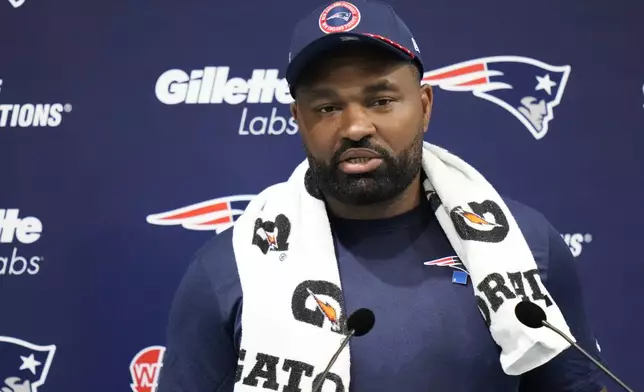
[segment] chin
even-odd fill
[[[341,182],[341,185],[335,191],[333,196],[339,201],[346,204],[360,206],[374,204],[387,201],[393,199],[401,193],[400,190],[396,189],[388,183],[384,183],[368,176],[361,175],[359,176],[352,176]]]

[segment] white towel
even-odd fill
[[[305,160],[295,170],[288,181],[267,188],[252,200],[233,228],[233,246],[243,293],[242,330],[239,379],[234,391],[246,391],[290,385],[309,392],[315,379],[324,369],[343,339],[346,317],[341,292],[342,288],[328,219],[324,202],[308,193],[304,184],[309,161]],[[499,195],[480,173],[456,156],[441,148],[424,142],[422,166],[426,176],[423,186],[443,230],[470,276],[474,292],[473,301],[478,301],[479,308],[494,340],[501,348],[500,365],[508,375],[519,375],[547,362],[569,346],[567,342],[546,328],[532,329],[520,324],[514,313],[515,305],[525,297],[541,306],[546,312],[548,321],[570,335],[565,319],[539,277],[535,261],[515,220]],[[347,345],[331,369],[322,391],[350,390],[350,349]],[[288,377],[298,365],[302,373],[299,383]],[[507,289],[494,291],[483,287],[494,288],[502,279]],[[375,314],[377,320],[389,314]]]

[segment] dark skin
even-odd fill
[[[310,154],[329,165],[344,139],[358,140],[365,138],[385,149],[392,155],[397,156],[418,140],[419,132],[426,133],[432,112],[433,92],[429,85],[420,85],[417,72],[409,64],[384,59],[379,51],[366,48],[356,48],[349,51],[328,56],[316,64],[315,76],[301,87],[297,87],[296,100],[291,105],[291,112],[298,124],[303,142]],[[421,195],[420,173],[399,196],[382,202],[363,205],[348,205],[327,194],[324,195],[328,208],[337,216],[353,219],[376,219],[392,217],[407,212],[419,204]],[[599,392],[608,392],[606,386]]]
[[[426,132],[430,119],[433,97],[431,86],[420,86],[417,73],[408,64],[384,60],[377,49],[357,49],[331,57],[318,64],[315,80],[298,89],[295,102],[291,106],[292,115],[298,123],[303,142],[311,154],[327,163],[340,146],[342,139],[346,138],[357,141],[367,136],[375,144],[385,149],[392,155],[397,155],[412,144],[421,132]],[[419,203],[421,195],[420,175],[417,175],[409,186],[398,196],[390,200],[368,205],[348,205],[325,194],[327,205],[335,215],[346,218],[359,219],[374,219],[392,217],[413,209]]]

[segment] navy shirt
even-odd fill
[[[350,391],[368,391],[533,392],[600,392],[599,369],[573,349],[567,349],[548,363],[521,376],[510,376],[504,373],[499,362],[500,351],[485,324],[477,305],[470,282],[466,285],[452,283],[453,268],[423,265],[423,262],[456,255],[434,215],[427,200],[414,209],[394,218],[373,220],[353,220],[330,217],[335,243],[347,315],[361,307],[371,308],[376,316],[376,327],[366,335],[352,340],[350,347],[352,363]],[[232,247],[232,230],[227,230],[211,240],[197,253],[179,287],[171,310],[164,358],[157,392],[208,392],[233,391],[241,336],[242,293]],[[596,341],[587,322],[574,258],[560,235],[540,213],[515,201],[504,198],[524,235],[535,259],[544,284],[559,306],[579,344],[597,357]],[[278,364],[277,371],[282,371],[282,364]]]

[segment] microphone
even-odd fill
[[[370,310],[365,308],[361,308],[352,313],[347,320],[347,328],[349,332],[321,375],[317,382],[313,386],[312,392],[318,392],[323,384],[330,369],[336,361],[341,352],[353,336],[362,336],[368,333],[373,327],[375,323],[375,318],[374,313]]]
[[[626,390],[630,392],[634,391],[624,383],[616,376],[579,346],[575,342],[554,326],[547,322],[547,317],[543,309],[535,303],[526,300],[518,303],[515,308],[515,315],[520,322],[528,327],[536,329],[545,326],[558,334],[568,341],[575,348],[589,359],[616,382]]]

